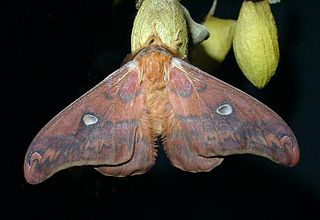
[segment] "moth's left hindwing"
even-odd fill
[[[166,137],[165,145],[165,149],[169,158],[174,166],[191,172],[206,171],[214,168],[222,161],[222,157],[233,154],[242,154],[246,153],[258,155],[265,157],[285,166],[295,166],[299,159],[299,150],[296,138],[291,130],[288,126],[277,114],[260,102],[241,91],[223,82],[193,66],[177,58],[173,58],[171,64],[170,80],[168,84],[168,97],[175,117],[176,125]]]
[[[99,84],[65,109],[49,122],[37,135],[32,142],[26,154],[24,166],[25,179],[32,184],[36,184],[43,181],[60,170],[68,168],[72,166],[91,165],[100,165],[107,166],[100,171],[107,175],[122,176],[145,172],[154,164],[154,150],[149,137],[143,136],[140,119],[143,109],[143,103],[144,89],[138,82],[138,74],[136,70],[136,63],[132,61],[113,73]]]

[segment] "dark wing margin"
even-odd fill
[[[223,82],[193,66],[177,58],[172,58],[170,78],[168,85],[168,94],[176,124],[166,139],[165,149],[172,164],[182,169],[195,172],[209,170],[220,164],[224,156],[235,154],[253,154],[265,157],[277,163],[287,166],[292,166],[296,165],[299,159],[299,150],[297,141],[293,133],[286,123],[272,110],[257,100],[241,91]]]
[[[51,120],[37,135],[32,142],[27,151],[24,164],[24,172],[27,182],[34,184],[40,183],[60,170],[75,166],[88,165],[99,166],[103,165],[118,166],[122,166],[130,161],[138,155],[152,149],[151,143],[148,137],[143,136],[140,127],[140,119],[143,109],[143,89],[138,82],[138,75],[135,61],[131,61],[113,73],[100,83],[66,108]],[[151,167],[154,161],[153,154],[145,154],[145,160],[137,164],[134,169],[121,171],[121,174],[129,174],[138,173]],[[117,171],[113,174],[117,175]]]

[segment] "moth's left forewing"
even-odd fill
[[[170,79],[168,85],[168,95],[177,126],[173,127],[173,133],[168,135],[166,143],[166,148],[169,158],[174,157],[172,161],[175,166],[176,157],[182,157],[177,154],[170,154],[170,149],[175,149],[190,147],[189,151],[204,158],[219,158],[227,155],[248,153],[263,156],[285,166],[295,166],[299,159],[299,151],[297,141],[293,133],[286,123],[272,110],[257,100],[241,91],[223,82],[193,66],[177,58],[173,58],[171,64]]]

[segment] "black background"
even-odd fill
[[[250,155],[229,156],[219,167],[208,173],[192,174],[181,171],[171,166],[161,150],[155,167],[144,175],[125,178],[105,177],[88,167],[74,168],[60,172],[39,185],[29,185],[23,178],[23,159],[28,146],[38,131],[55,115],[70,103],[119,67],[122,60],[130,50],[130,34],[135,13],[134,1],[126,0],[114,7],[110,1],[69,0],[65,1],[48,0],[36,1],[23,1],[14,0],[1,2],[1,51],[3,55],[0,75],[1,89],[1,107],[5,112],[1,116],[3,140],[1,147],[1,165],[2,201],[0,219],[136,219],[166,219],[170,217],[181,219],[320,219],[320,148],[319,144],[320,126],[320,66],[319,62],[320,36],[320,14],[318,1],[284,0],[279,4],[271,6],[278,26],[281,57],[277,73],[268,86],[262,90],[255,89],[242,75],[236,64],[232,52],[214,75],[256,97],[281,115],[294,131],[300,144],[301,158],[299,164],[294,168],[283,167],[263,158]],[[216,16],[236,19],[242,0],[224,0],[219,2]],[[197,1],[185,0],[181,1],[190,11],[195,20],[200,21],[210,7],[211,1]]]

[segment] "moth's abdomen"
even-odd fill
[[[152,136],[156,137],[160,135],[163,135],[165,130],[166,130],[166,126],[169,115],[168,106],[168,99],[165,90],[157,90],[159,91],[154,91],[146,95],[145,103],[147,108],[146,114],[148,115]]]

